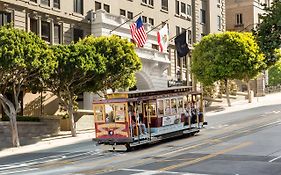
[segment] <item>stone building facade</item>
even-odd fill
[[[197,42],[205,35],[212,33],[221,32],[225,30],[225,0],[130,0],[0,0],[0,26],[8,22],[13,22],[14,27],[33,32],[37,34],[49,44],[68,44],[90,34],[97,36],[114,34],[124,38],[131,39],[129,25],[136,20],[135,16],[141,12],[142,17],[146,31],[153,30],[148,35],[148,40],[143,48],[136,48],[136,52],[141,59],[143,66],[142,70],[136,73],[137,85],[137,89],[157,89],[164,88],[175,85],[192,85],[192,77],[190,71],[190,66],[191,60],[189,56],[178,58],[175,48],[173,39],[170,42],[169,48],[165,53],[158,52],[157,31],[162,27],[154,28],[168,19],[170,39],[178,35],[185,30],[187,31],[187,42],[192,51],[193,44]],[[36,113],[53,113],[54,108],[58,103],[54,96],[43,93],[43,98],[30,94],[24,95],[24,105],[32,110],[36,100],[44,103]],[[79,97],[80,108],[91,109],[91,105],[94,95],[90,93],[85,93]],[[121,26],[126,20],[130,20]]]
[[[264,9],[264,5],[268,7],[269,6],[270,6],[273,1],[274,0],[227,0],[226,3],[226,30],[233,31],[245,32],[249,32],[253,29],[261,22],[260,15],[264,14],[265,13]],[[251,90],[253,90],[255,96],[264,96],[265,94],[265,89],[267,73],[265,70],[264,72],[259,75],[255,80],[252,80],[251,85]],[[238,84],[240,88],[240,90],[244,90],[246,86],[242,84],[244,83],[238,82]]]

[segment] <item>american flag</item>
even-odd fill
[[[144,27],[142,22],[141,17],[139,17],[136,22],[130,25],[131,35],[132,35],[132,39],[137,43],[138,47],[143,47],[145,44],[147,39],[147,35],[144,29]]]

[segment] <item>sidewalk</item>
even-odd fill
[[[10,148],[0,151],[0,158],[5,156],[24,153],[52,148],[65,145],[73,144],[84,141],[91,141],[94,136],[94,130],[89,130],[85,131],[77,131],[77,137],[71,137],[71,131],[61,132],[59,136],[47,138],[44,139],[35,144],[30,145],[22,146],[18,148]],[[228,107],[227,103],[225,98],[222,103],[216,102],[212,103],[211,107],[206,108],[206,115],[207,119],[212,116],[215,115],[233,112],[241,110],[248,109],[260,106],[275,104],[281,104],[281,93],[275,93],[273,94],[269,94],[263,97],[254,97],[252,103],[248,103],[248,101],[244,97],[240,97],[236,99],[231,99],[231,107]]]
[[[3,157],[11,155],[26,153],[36,151],[48,149],[57,147],[67,145],[73,144],[85,141],[91,141],[94,136],[94,130],[88,130],[84,131],[77,131],[77,137],[72,137],[70,131],[61,131],[58,136],[51,137],[42,139],[42,140],[37,143],[29,145],[22,146],[15,148],[8,148],[1,151],[0,152],[0,158]]]
[[[224,98],[222,103],[214,102],[211,106],[206,108],[206,115],[207,117],[210,116],[227,113],[233,112],[241,110],[253,108],[261,106],[276,104],[281,104],[281,92],[279,93],[274,93],[265,95],[267,96],[259,97],[255,97],[252,99],[252,103],[248,103],[248,99],[247,101],[244,97],[240,97],[236,99],[230,99],[231,105],[229,108],[226,101]]]

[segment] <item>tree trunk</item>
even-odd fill
[[[252,98],[250,86],[250,80],[248,80],[247,83],[248,99],[248,103],[251,103],[252,102]]]
[[[226,91],[227,103],[230,108],[231,105],[229,95],[228,82],[227,78],[226,80],[225,78],[225,89]]]
[[[73,109],[73,102],[71,97],[69,100],[68,108],[67,106],[69,116],[71,121],[70,124],[71,131],[72,137],[76,137],[77,136],[76,129],[76,124],[74,120]]]
[[[15,147],[19,147],[20,145],[18,133],[16,117],[16,111],[14,106],[13,103],[6,98],[1,94],[0,95],[0,100],[2,100],[2,105],[5,112],[8,116],[10,120],[11,133],[12,137],[12,145]],[[9,109],[6,108],[8,107]]]

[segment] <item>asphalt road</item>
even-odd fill
[[[19,155],[4,157],[0,159],[0,175],[7,174],[32,174],[36,175],[45,174],[66,174],[70,175],[97,174],[123,175],[130,174],[198,174],[225,175],[281,175],[281,104],[276,104],[268,105],[226,114],[213,115],[207,118],[209,125],[194,137],[179,138],[140,148],[130,152],[118,151],[115,152],[103,150],[103,147],[95,146],[91,141],[87,141],[76,144],[40,151]]]

